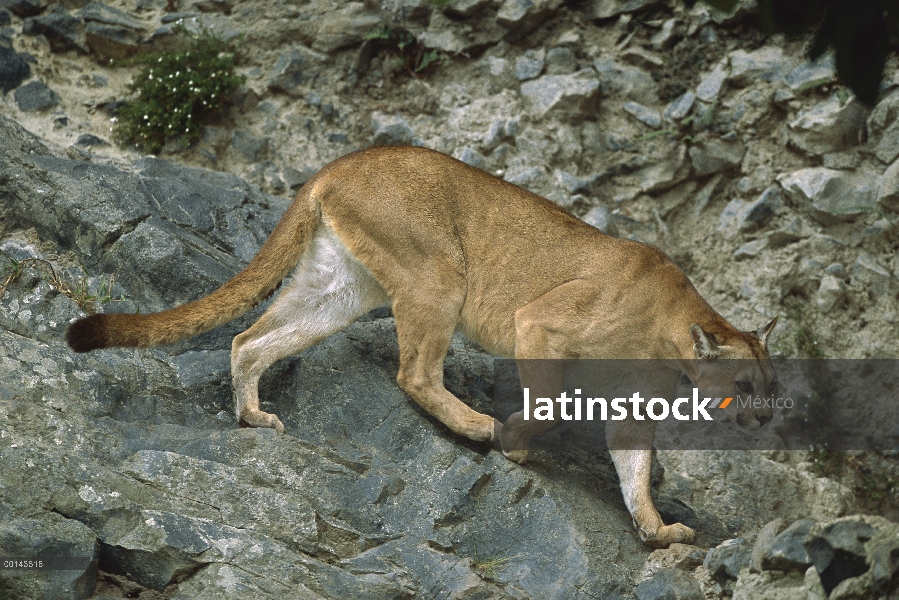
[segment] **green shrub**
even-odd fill
[[[137,97],[118,111],[115,138],[122,144],[136,143],[151,153],[157,153],[169,137],[181,135],[185,147],[200,138],[204,119],[220,111],[245,78],[234,73],[234,48],[207,31],[193,37],[189,47],[181,50],[151,54],[129,59],[129,62],[145,65],[129,84],[129,91]]]

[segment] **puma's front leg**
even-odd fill
[[[641,539],[652,547],[665,548],[674,543],[692,543],[696,537],[692,529],[680,523],[665,525],[653,503],[650,492],[650,477],[652,450],[610,450],[619,477],[625,503]]]

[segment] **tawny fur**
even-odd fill
[[[764,386],[772,381],[765,340],[774,322],[756,333],[739,332],[704,301],[681,270],[659,250],[648,245],[607,236],[547,200],[440,153],[411,147],[378,147],[350,154],[328,165],[303,187],[261,250],[243,271],[210,295],[176,308],[151,315],[96,315],[72,324],[66,339],[79,352],[112,346],[155,346],[194,336],[236,318],[271,293],[285,277],[294,272],[267,312],[232,344],[232,371],[238,419],[247,425],[285,430],[278,417],[259,410],[258,379],[269,366],[324,339],[376,306],[390,303],[394,312],[400,351],[398,384],[420,405],[455,432],[475,440],[492,440],[497,430],[510,459],[525,462],[527,442],[534,433],[513,417],[499,429],[492,417],[475,412],[443,388],[443,363],[454,331],[460,330],[495,354],[523,358],[650,358],[686,362],[701,357],[752,358],[760,366],[750,375]],[[692,530],[680,524],[663,525],[649,495],[649,452],[616,450],[613,454],[627,505],[642,538],[656,547],[693,539]],[[653,435],[652,423],[619,434],[642,437]],[[761,415],[741,415],[753,422]]]

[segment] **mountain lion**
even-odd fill
[[[415,402],[457,434],[479,441],[493,441],[496,432],[508,458],[524,463],[531,431],[517,414],[503,425],[490,416],[478,413],[447,391],[443,384],[443,365],[454,331],[460,331],[496,355],[520,358],[646,358],[674,360],[700,386],[694,363],[719,358],[749,358],[755,366],[737,382],[727,369],[718,376],[717,389],[770,391],[776,384],[765,342],[777,319],[756,332],[739,332],[703,300],[682,271],[654,246],[605,235],[547,200],[438,152],[412,147],[376,147],[350,154],[329,164],[303,186],[267,241],[245,269],[210,295],[157,314],[96,314],[73,323],[67,333],[67,342],[77,353],[114,346],[145,347],[172,343],[202,333],[238,317],[269,296],[290,273],[290,280],[257,323],[233,339],[231,363],[237,418],[244,425],[285,430],[277,416],[259,410],[258,381],[275,361],[298,353],[337,332],[377,306],[392,306],[400,351],[397,383]],[[693,530],[681,524],[664,525],[650,498],[650,450],[612,450],[624,498],[642,540],[656,547],[694,540]],[[771,409],[735,409],[732,416],[743,427],[757,427],[771,419]],[[622,435],[653,436],[654,422],[630,422]]]

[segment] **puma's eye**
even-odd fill
[[[752,394],[752,384],[747,381],[737,381],[736,384],[737,388],[742,392]]]
[[[778,387],[778,383],[777,381],[773,381],[769,384],[768,391],[768,392],[772,394],[776,392]]]

